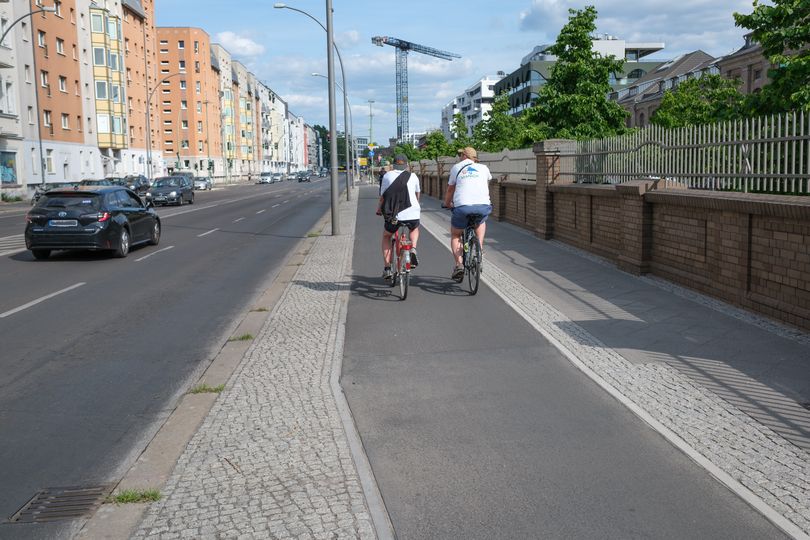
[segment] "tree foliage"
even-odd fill
[[[534,142],[544,138],[545,132],[537,125],[527,121],[526,116],[513,116],[509,114],[509,102],[507,93],[503,93],[496,97],[487,118],[473,128],[473,147],[488,152],[499,152],[505,149],[509,150],[530,147]]]
[[[468,134],[468,128],[465,120],[462,114],[458,113],[454,115],[453,124],[452,122],[451,131],[454,137],[454,148],[461,148],[469,146],[472,144],[472,140]]]
[[[721,121],[730,120],[741,116],[743,108],[744,97],[738,89],[740,83],[736,80],[730,80],[714,73],[697,78],[691,78],[679,84],[676,89],[666,91],[660,106],[651,118],[651,123],[668,128],[675,128],[690,125],[698,125]]]
[[[762,46],[763,52],[775,68],[769,71],[771,82],[758,93],[750,95],[749,106],[752,113],[771,113],[802,109],[810,111],[810,3],[806,0],[769,0],[770,5],[754,0],[752,13],[748,14],[735,13],[734,18],[737,26],[751,30],[753,39]]]
[[[558,57],[547,84],[541,87],[535,106],[526,112],[536,124],[545,126],[547,136],[573,139],[605,137],[622,133],[625,129],[625,120],[627,115],[622,106],[605,98],[612,90],[609,83],[610,73],[620,73],[625,61],[612,56],[604,57],[592,50],[592,36],[596,30],[597,10],[592,6],[588,6],[583,10],[570,9],[569,21],[562,29],[555,44],[548,51]]]
[[[455,153],[452,145],[446,140],[442,131],[438,130],[427,133],[425,147],[421,149],[421,159],[435,159],[442,156],[450,156]]]

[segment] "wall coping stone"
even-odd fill
[[[679,206],[766,216],[805,220],[810,220],[810,197],[777,195],[772,195],[719,192],[706,192],[690,190],[668,190],[664,189],[646,193],[644,196],[646,201],[654,204],[659,203]]]

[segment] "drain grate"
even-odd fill
[[[38,523],[74,519],[90,515],[101,505],[111,490],[111,486],[94,486],[90,487],[75,487],[47,488],[38,492],[17,512],[10,519],[11,523]]]

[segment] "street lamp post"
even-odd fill
[[[340,88],[343,94],[344,108],[345,146],[347,176],[356,161],[354,157],[356,149],[350,139],[353,139],[353,121],[351,109],[348,103],[348,96],[344,86],[342,86],[336,82],[334,84]],[[319,73],[313,73],[310,75],[327,79],[329,78]],[[348,181],[347,184],[347,200],[351,200],[348,194],[349,188]]]
[[[181,75],[181,73],[173,73],[158,81],[147,97],[146,104],[146,108],[147,134],[147,175],[150,181],[152,180],[152,157],[151,134],[150,118],[151,100],[155,92],[162,84],[162,83],[170,78]]]
[[[344,67],[339,50],[335,44],[332,37],[329,38],[330,30],[325,26],[316,18],[304,11],[287,5],[283,3],[275,3],[273,8],[280,9],[289,9],[300,13],[308,17],[314,21],[325,30],[330,43],[334,50],[337,54],[341,70],[341,74],[343,82],[344,92],[344,97],[346,94],[345,89],[347,86]],[[350,188],[353,182],[352,168],[349,163],[349,154],[347,150],[347,169],[346,174],[347,196],[347,200],[350,200]],[[331,26],[331,0],[327,0],[327,26]],[[344,98],[344,117],[348,117],[347,111],[349,106]],[[328,56],[330,58],[331,51],[331,47]],[[348,126],[347,129],[347,142],[348,140]],[[333,132],[332,137],[336,136]]]
[[[45,165],[43,145],[41,130],[42,120],[39,116],[40,115],[39,98],[39,92],[35,90],[35,100],[37,120],[37,134],[39,141],[40,167],[41,175],[41,182],[44,186],[45,180]],[[14,26],[25,18],[30,17],[38,13],[54,13],[58,10],[56,6],[49,6],[28,12],[19,17],[10,24],[0,36],[0,43],[1,45],[7,35]],[[34,73],[37,73],[36,64],[36,54],[33,50]],[[32,38],[32,48],[34,47],[33,32],[33,24],[31,28]]]

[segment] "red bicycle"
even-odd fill
[[[410,278],[412,245],[409,234],[409,230],[407,226],[400,222],[397,231],[391,236],[391,268],[392,272],[389,284],[392,288],[399,283],[400,295],[400,299],[404,301],[407,297]]]

